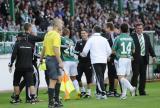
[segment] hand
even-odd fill
[[[10,63],[8,64],[9,70],[9,72],[12,73],[12,64]]]
[[[10,63],[9,62],[8,67],[12,67],[12,63]]]
[[[79,56],[84,57],[82,53],[79,54],[81,55]]]
[[[153,64],[157,63],[156,62],[156,57],[151,58],[153,59]]]

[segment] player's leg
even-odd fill
[[[55,101],[58,101],[54,99],[55,95],[55,86],[58,79],[58,72],[57,72],[59,67],[58,64],[57,60],[55,59],[57,58],[51,57],[46,57],[46,66],[48,73],[49,77],[49,81],[48,94],[48,99],[49,103],[48,104],[48,108],[53,108],[55,105]]]
[[[106,69],[104,75],[104,83],[106,94],[108,94],[109,93],[107,89],[107,87],[109,84],[108,71],[108,65],[106,65]]]
[[[108,71],[109,85],[109,89],[108,96],[114,96],[114,80],[115,78],[114,77],[114,73],[115,69],[114,71],[114,66],[112,62],[108,62]]]
[[[131,80],[132,87],[133,86],[137,88],[138,78],[140,70],[140,65],[141,67],[140,63],[134,62],[133,60],[132,65],[132,70],[133,74]]]
[[[33,74],[34,78],[34,82],[36,97],[35,95],[36,98],[37,103],[39,101],[38,98],[39,86],[40,82],[39,75],[39,71],[37,65],[37,64],[32,66],[34,66],[34,73]]]
[[[84,69],[84,65],[86,64],[83,63],[78,63],[77,69],[78,73],[77,77],[76,75],[80,88],[81,88],[81,96],[83,97],[86,93],[85,87],[84,87],[81,79],[84,71],[86,71]]]
[[[134,92],[135,93],[135,89],[125,77],[125,75],[129,75],[130,74],[131,66],[131,59],[125,58],[120,58],[119,61],[119,69],[117,70],[118,74],[117,72],[118,76],[118,77],[121,83],[122,87],[122,94],[121,99],[126,99],[127,88],[128,89],[132,92],[132,94],[133,95],[135,95],[133,94]]]
[[[29,88],[29,92],[31,100],[31,102],[30,100],[31,104],[35,104],[36,100],[35,98],[36,92],[34,85],[33,72],[32,70],[27,70],[29,71],[25,71],[24,76],[26,83],[26,84]]]
[[[97,92],[101,93],[97,95],[97,99],[106,99],[107,97],[106,98],[106,93],[104,85],[104,73],[106,68],[106,64],[98,63],[100,64],[96,63],[98,64],[93,64],[93,70],[96,76],[96,81],[97,85],[96,83],[97,87]]]
[[[91,91],[92,77],[92,68],[90,63],[86,63],[84,66],[85,71],[84,72],[86,77],[87,83],[87,89],[86,96],[84,97],[88,98],[91,97]]]
[[[75,98],[80,99],[81,94],[80,93],[80,89],[79,84],[76,78],[77,74],[78,76],[77,67],[77,62],[73,61],[74,62],[69,62],[70,66],[70,77],[72,81],[77,93],[77,97]]]
[[[20,83],[19,86],[20,92],[21,94],[21,92],[25,86],[26,84],[24,78],[23,79]],[[11,96],[12,99],[14,99],[15,95],[14,91],[13,94]]]
[[[125,84],[125,69],[126,71],[125,66],[125,61],[123,61],[123,58],[119,58],[119,60],[115,61],[116,71],[117,69],[118,80],[120,81],[122,89],[122,93],[120,99],[126,99],[127,98],[126,93],[127,95],[127,88]]]
[[[55,86],[55,98],[54,96],[55,101],[54,105],[57,106],[58,106],[62,107],[63,105],[59,98],[60,96],[59,97],[61,84],[62,79],[61,75],[62,75],[58,68],[57,67],[57,71],[58,79]]]
[[[20,102],[20,98],[19,97],[20,93],[19,84],[21,79],[23,75],[22,72],[16,69],[15,70],[13,79],[14,93],[15,95],[13,99],[12,97],[12,101],[11,99],[10,103],[15,104]]]

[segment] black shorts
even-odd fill
[[[60,73],[58,62],[56,58],[57,57],[53,57],[47,56],[46,59],[46,66],[49,78],[49,79],[56,80],[57,80],[60,75],[61,77],[61,71]]]
[[[34,85],[33,74],[33,70],[31,69],[15,69],[13,82],[13,86],[19,86],[20,82],[22,78],[23,77],[25,81],[27,86],[29,87]]]
[[[86,77],[87,83],[87,84],[92,83],[92,68],[91,63],[79,63],[77,68],[78,72],[77,79],[79,81],[81,81],[81,79],[84,72]]]

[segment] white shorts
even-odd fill
[[[78,74],[77,69],[77,65],[78,63],[74,61],[65,61],[64,63],[63,61],[64,67],[64,69],[67,75],[68,74],[70,76],[77,76]]]
[[[117,60],[114,61],[117,73],[117,75],[126,75],[126,76],[130,75],[131,69],[131,59],[129,58],[120,58],[117,62]]]

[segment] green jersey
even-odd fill
[[[66,36],[65,37],[61,37],[61,47],[62,45],[61,52],[61,57],[63,61],[77,61],[74,48],[75,46],[74,47],[74,42]]]
[[[135,46],[133,40],[128,34],[123,33],[119,35],[116,39],[112,48],[116,53],[116,55],[117,59],[122,58],[120,57],[125,58],[127,58],[125,57],[130,58],[132,57],[132,53],[135,48]]]

